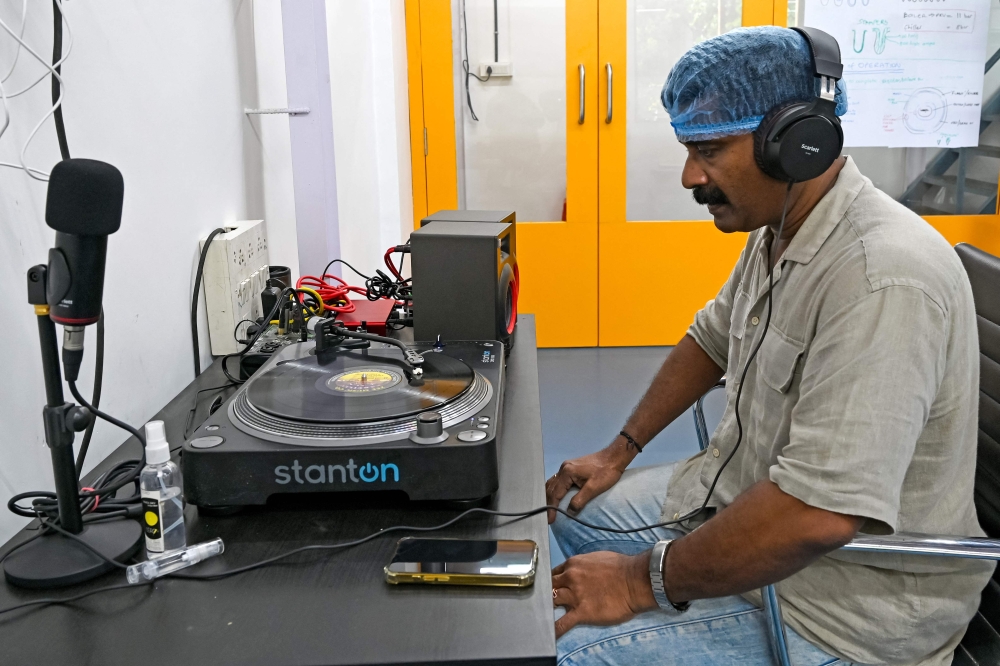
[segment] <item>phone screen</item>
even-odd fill
[[[473,540],[404,538],[398,543],[395,555],[387,570],[393,573],[445,573],[493,576],[523,576],[534,571],[536,544],[528,540]]]

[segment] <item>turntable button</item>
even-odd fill
[[[487,433],[480,430],[467,430],[459,433],[457,436],[460,441],[467,442],[475,442],[483,440],[487,437]]]
[[[213,448],[223,443],[224,439],[218,436],[209,436],[205,437],[201,437],[190,441],[190,445],[194,448],[203,449]]]
[[[486,423],[490,421],[490,417],[488,416],[478,416],[478,421],[482,423]]]

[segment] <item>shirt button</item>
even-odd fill
[[[679,512],[673,515],[673,519],[676,520],[678,519],[680,514],[679,515]]]
[[[755,316],[751,318],[751,324],[755,326],[759,324],[759,317]]]
[[[718,448],[713,448],[713,456],[717,458],[720,457],[720,452]]]

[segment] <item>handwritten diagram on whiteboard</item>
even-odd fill
[[[989,15],[989,0],[811,0],[807,6],[804,23],[831,33],[840,43],[848,95],[848,113],[842,118],[847,146],[932,147],[965,147],[978,145]]]

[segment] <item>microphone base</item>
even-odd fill
[[[38,589],[63,587],[90,580],[115,568],[112,564],[102,559],[75,540],[55,532],[37,538],[12,552],[3,562],[4,574],[8,583],[20,587]],[[86,524],[81,533],[76,536],[110,559],[122,563],[136,554],[141,547],[143,534],[140,524],[132,519],[118,519]]]

